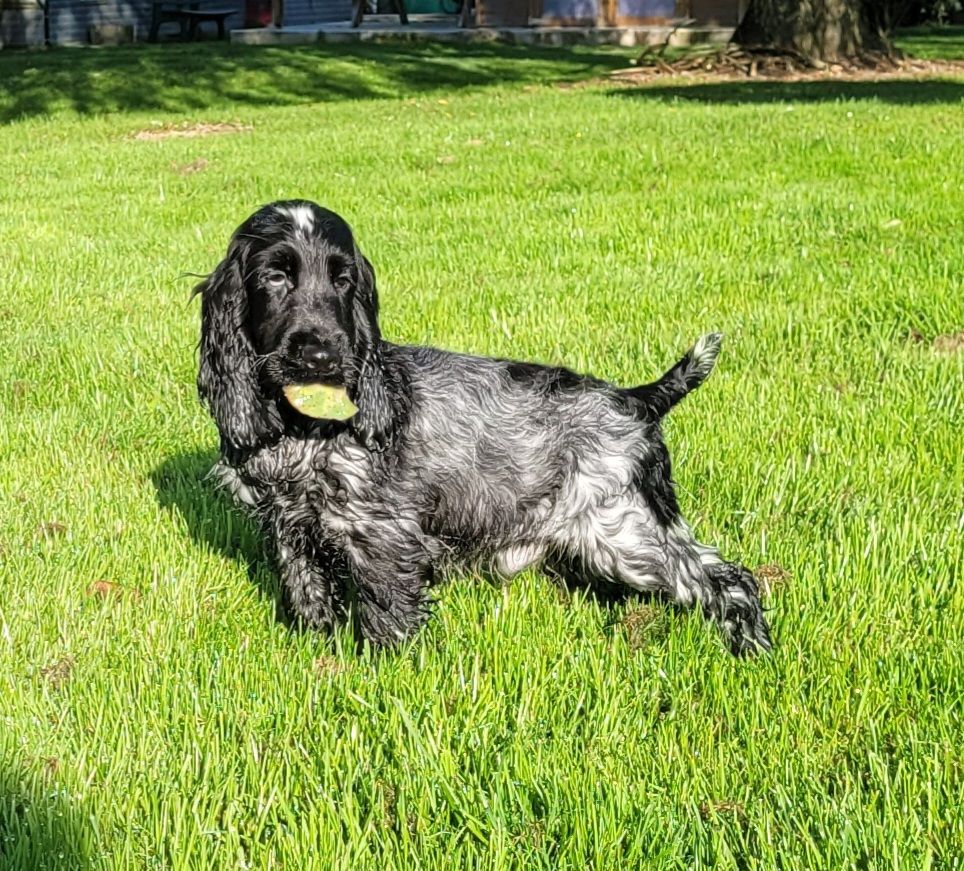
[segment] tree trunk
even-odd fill
[[[814,64],[858,59],[870,53],[890,54],[890,47],[884,35],[886,0],[751,0],[747,12],[733,37],[734,42],[749,48],[761,48],[796,53]]]

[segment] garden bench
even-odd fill
[[[197,38],[199,25],[203,22],[210,21],[216,23],[218,31],[218,39],[224,39],[226,35],[226,19],[239,11],[235,8],[202,8],[196,0],[185,2],[181,0],[154,0],[152,7],[152,21],[148,41],[157,43],[160,26],[167,22],[175,22],[180,25],[180,37],[193,41]]]

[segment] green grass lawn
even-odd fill
[[[496,47],[263,50],[203,46],[0,56],[0,636],[0,869],[313,869],[960,868],[964,851],[964,592],[962,586],[964,245],[964,78],[845,85],[559,86],[625,63],[626,55],[595,50],[531,52]],[[667,429],[682,506],[701,537],[764,572],[776,651],[754,662],[734,661],[699,615],[641,602],[612,605],[560,591],[535,572],[502,589],[470,576],[441,588],[436,619],[413,644],[391,656],[355,655],[349,638],[291,633],[276,617],[276,579],[254,530],[201,479],[215,458],[216,432],[194,396],[198,315],[190,276],[214,267],[234,227],[261,202],[294,195],[315,199],[347,215],[378,272],[387,338],[562,363],[628,384],[652,379],[703,331],[723,330],[725,349],[712,380],[672,414]],[[236,125],[224,135],[138,139],[135,135],[200,122]]]
[[[904,29],[898,32],[895,43],[901,50],[914,57],[936,59],[950,59],[959,60],[964,59],[964,26],[936,25],[923,25]]]

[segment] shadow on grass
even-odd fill
[[[938,59],[964,59],[964,26],[956,25],[938,25],[933,24],[901,29],[895,35],[895,42],[898,48],[914,57]]]
[[[212,450],[180,454],[167,459],[152,471],[151,476],[159,505],[165,510],[179,515],[183,520],[193,541],[201,547],[235,561],[246,568],[250,579],[264,597],[274,603],[277,620],[287,625],[288,621],[282,603],[276,573],[265,551],[261,534],[256,523],[235,506],[229,496],[218,488],[208,475],[218,458],[217,452]]]
[[[237,562],[246,568],[250,579],[264,597],[274,603],[276,620],[292,629],[295,625],[283,607],[276,569],[266,553],[263,538],[256,523],[235,506],[229,496],[220,490],[207,475],[219,457],[214,450],[180,454],[167,459],[153,470],[150,475],[160,507],[182,518],[193,541],[200,546]],[[635,601],[652,602],[659,598],[639,593],[623,585],[581,576],[571,566],[561,563],[544,565],[541,570],[557,588],[561,597],[567,602],[586,597],[612,611],[610,623],[619,623],[624,605]],[[486,570],[476,570],[478,581],[498,588],[508,582]],[[445,584],[452,579],[446,578],[440,581]]]
[[[81,871],[89,865],[92,828],[58,785],[55,760],[41,760],[32,766],[23,761],[3,755],[0,759],[0,867],[6,871],[33,871],[63,869],[67,871]]]
[[[667,85],[653,84],[610,91],[614,97],[668,102],[682,101],[712,104],[812,103],[850,101],[872,101],[903,105],[955,104],[964,101],[964,82],[939,79],[903,79],[880,81],[819,81],[797,82],[752,81],[701,83],[686,85]]]
[[[417,96],[424,93],[517,84],[583,79],[626,64],[626,57],[617,52],[583,47],[562,48],[526,47],[493,44],[453,45],[433,43],[422,45],[371,44],[292,47],[256,47],[210,42],[199,46],[170,45],[123,47],[102,50],[56,49],[45,52],[0,52],[0,123],[63,111],[87,115],[131,111],[156,111],[183,115],[203,111]]]

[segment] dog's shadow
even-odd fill
[[[96,851],[98,838],[90,823],[95,817],[94,809],[85,807],[88,802],[80,802],[59,786],[60,777],[57,772],[62,764],[56,757],[42,758],[26,757],[14,750],[11,743],[0,751],[0,869],[42,869],[76,871],[92,867],[92,856]]]
[[[276,571],[266,550],[262,534],[254,520],[244,514],[208,474],[219,458],[216,450],[200,450],[170,457],[155,468],[150,474],[159,505],[166,511],[175,513],[182,518],[194,542],[212,552],[220,554],[244,566],[250,579],[263,597],[273,603],[277,621],[292,629],[297,627],[284,607]],[[633,592],[624,586],[597,579],[584,579],[568,565],[551,563],[541,566],[539,573],[546,577],[546,583],[556,585],[562,601],[570,602],[586,596],[603,607],[608,616],[605,628],[606,632],[621,619],[622,606],[634,599],[650,600],[649,596]],[[499,587],[508,582],[486,571],[477,571],[472,574],[483,583]]]
[[[277,577],[264,545],[264,541],[256,522],[239,509],[209,474],[219,457],[216,450],[200,450],[170,457],[155,468],[150,475],[160,507],[182,518],[192,539],[200,546],[230,559],[244,566],[251,581],[263,596],[274,603],[276,618],[286,625],[290,624],[283,606]]]

